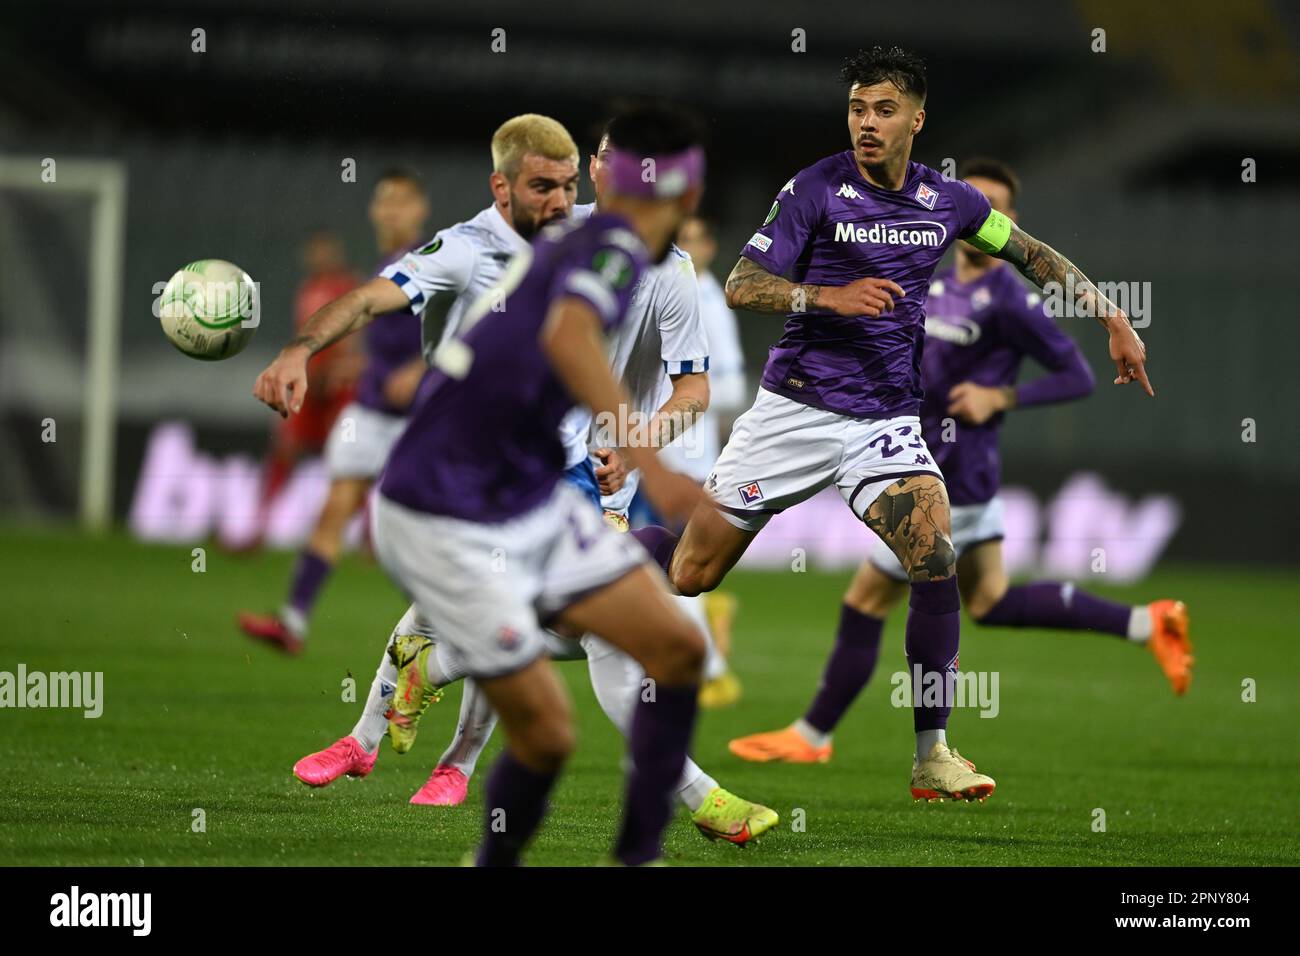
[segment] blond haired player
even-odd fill
[[[441,339],[445,341],[459,328],[466,310],[505,274],[508,264],[542,225],[566,218],[573,210],[577,180],[577,147],[561,125],[548,118],[529,113],[504,123],[492,140],[493,171],[490,181],[495,203],[470,220],[438,232],[430,242],[389,266],[373,283],[382,309],[405,308],[416,313],[436,297],[454,298]],[[365,776],[373,768],[390,711],[394,711],[393,744],[401,753],[411,749],[416,735],[416,721],[440,688],[469,675],[462,658],[439,634],[437,621],[429,621],[412,606],[392,630],[361,715],[351,733],[325,749],[300,759],[293,771],[306,784],[323,787],[342,775]],[[465,801],[470,777],[497,718],[475,681],[466,683],[456,735],[412,803],[452,806]],[[770,828],[777,821],[774,811],[728,792],[689,760],[677,791],[697,827],[708,836],[743,843]],[[642,676],[630,657],[589,636],[589,668],[598,699],[614,724],[627,734]],[[635,302],[643,303],[636,326],[672,307],[674,326],[698,323],[692,288],[679,289],[680,268],[672,256],[668,265],[651,268]],[[617,453],[605,455],[597,476],[587,456],[586,427],[568,435],[567,480],[590,496],[599,480],[610,494],[618,493],[625,473]],[[586,655],[578,643],[548,635],[548,649],[553,657],[572,660]],[[393,701],[400,674],[386,649],[391,646],[399,664],[413,666],[409,701]],[[683,332],[683,346],[693,356],[707,349],[702,336]],[[703,361],[688,361],[676,372],[703,380]],[[701,401],[697,388],[682,388],[683,400]],[[660,369],[659,348],[650,361]],[[402,695],[407,697],[409,681],[402,681]],[[702,401],[707,404],[707,384],[704,380]]]

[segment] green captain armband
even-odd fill
[[[988,217],[978,231],[965,241],[982,252],[989,254],[994,254],[1000,251],[1005,245],[1010,235],[1012,224],[1011,220],[1005,215],[995,210],[991,210]]]

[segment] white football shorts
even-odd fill
[[[610,528],[588,498],[563,480],[548,500],[518,517],[493,525],[411,510],[380,495],[374,496],[371,519],[375,551],[383,567],[413,602],[421,616],[436,625],[439,636],[462,656],[468,674],[480,678],[499,677],[518,671],[549,650],[543,626],[574,602],[611,584],[649,561],[637,541]]]
[[[352,401],[341,410],[332,427],[325,446],[325,456],[330,479],[375,479],[380,475],[394,445],[407,424],[407,417],[385,414]]]
[[[848,506],[860,518],[889,483],[911,475],[930,474],[943,478],[923,439],[919,417],[907,416],[884,419],[858,419],[803,404],[760,388],[753,406],[736,420],[733,431],[705,485],[726,520],[742,530],[758,531],[776,514],[807,499],[834,482]]]

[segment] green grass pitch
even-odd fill
[[[1000,673],[1000,714],[984,720],[973,709],[954,712],[949,739],[998,780],[998,791],[985,805],[913,804],[908,795],[911,713],[891,707],[889,675],[903,667],[901,612],[889,621],[878,674],[836,735],[834,760],[825,766],[749,765],[728,754],[731,736],[782,726],[800,714],[814,688],[832,635],[845,574],[735,573],[726,585],[741,601],[733,663],[746,688],[739,706],[702,715],[693,754],[725,787],[778,809],[781,825],[749,849],[706,842],[679,812],[667,838],[667,859],[678,865],[1245,865],[1297,863],[1296,734],[1300,678],[1294,574],[1271,570],[1167,568],[1139,588],[1097,588],[1123,598],[1180,596],[1190,603],[1199,670],[1188,698],[1176,700],[1147,652],[1110,637],[963,628],[962,667]],[[294,760],[348,732],[360,705],[342,701],[343,680],[351,674],[363,700],[383,641],[405,604],[374,564],[349,558],[326,588],[306,655],[290,660],[246,640],[233,627],[236,610],[277,606],[292,562],[286,553],[233,558],[209,547],[205,573],[192,572],[190,547],[145,547],[118,536],[101,539],[0,530],[0,670],[103,671],[105,702],[99,720],[66,710],[0,709],[0,858],[10,865],[129,865],[456,864],[477,841],[482,775],[501,745],[491,743],[465,806],[446,810],[408,805],[452,731],[460,693],[454,688],[426,716],[416,748],[401,758],[384,745],[372,776],[311,791],[289,775]],[[577,704],[580,747],[555,794],[550,817],[528,856],[533,865],[587,865],[602,861],[612,841],[620,810],[622,740],[599,712],[580,662],[559,665]],[[1256,681],[1256,702],[1242,702],[1246,678]],[[1096,808],[1106,811],[1106,832],[1092,829]],[[194,832],[195,809],[204,810],[206,832]]]

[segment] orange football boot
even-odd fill
[[[731,752],[742,759],[753,762],[827,763],[832,755],[832,745],[828,743],[822,747],[812,746],[793,726],[777,731],[760,733],[734,739],[728,745]]]
[[[1185,604],[1180,601],[1167,599],[1152,602],[1148,608],[1152,618],[1152,635],[1147,643],[1151,652],[1171,683],[1174,693],[1181,696],[1186,693],[1191,681],[1194,662],[1189,632],[1189,616]]]

